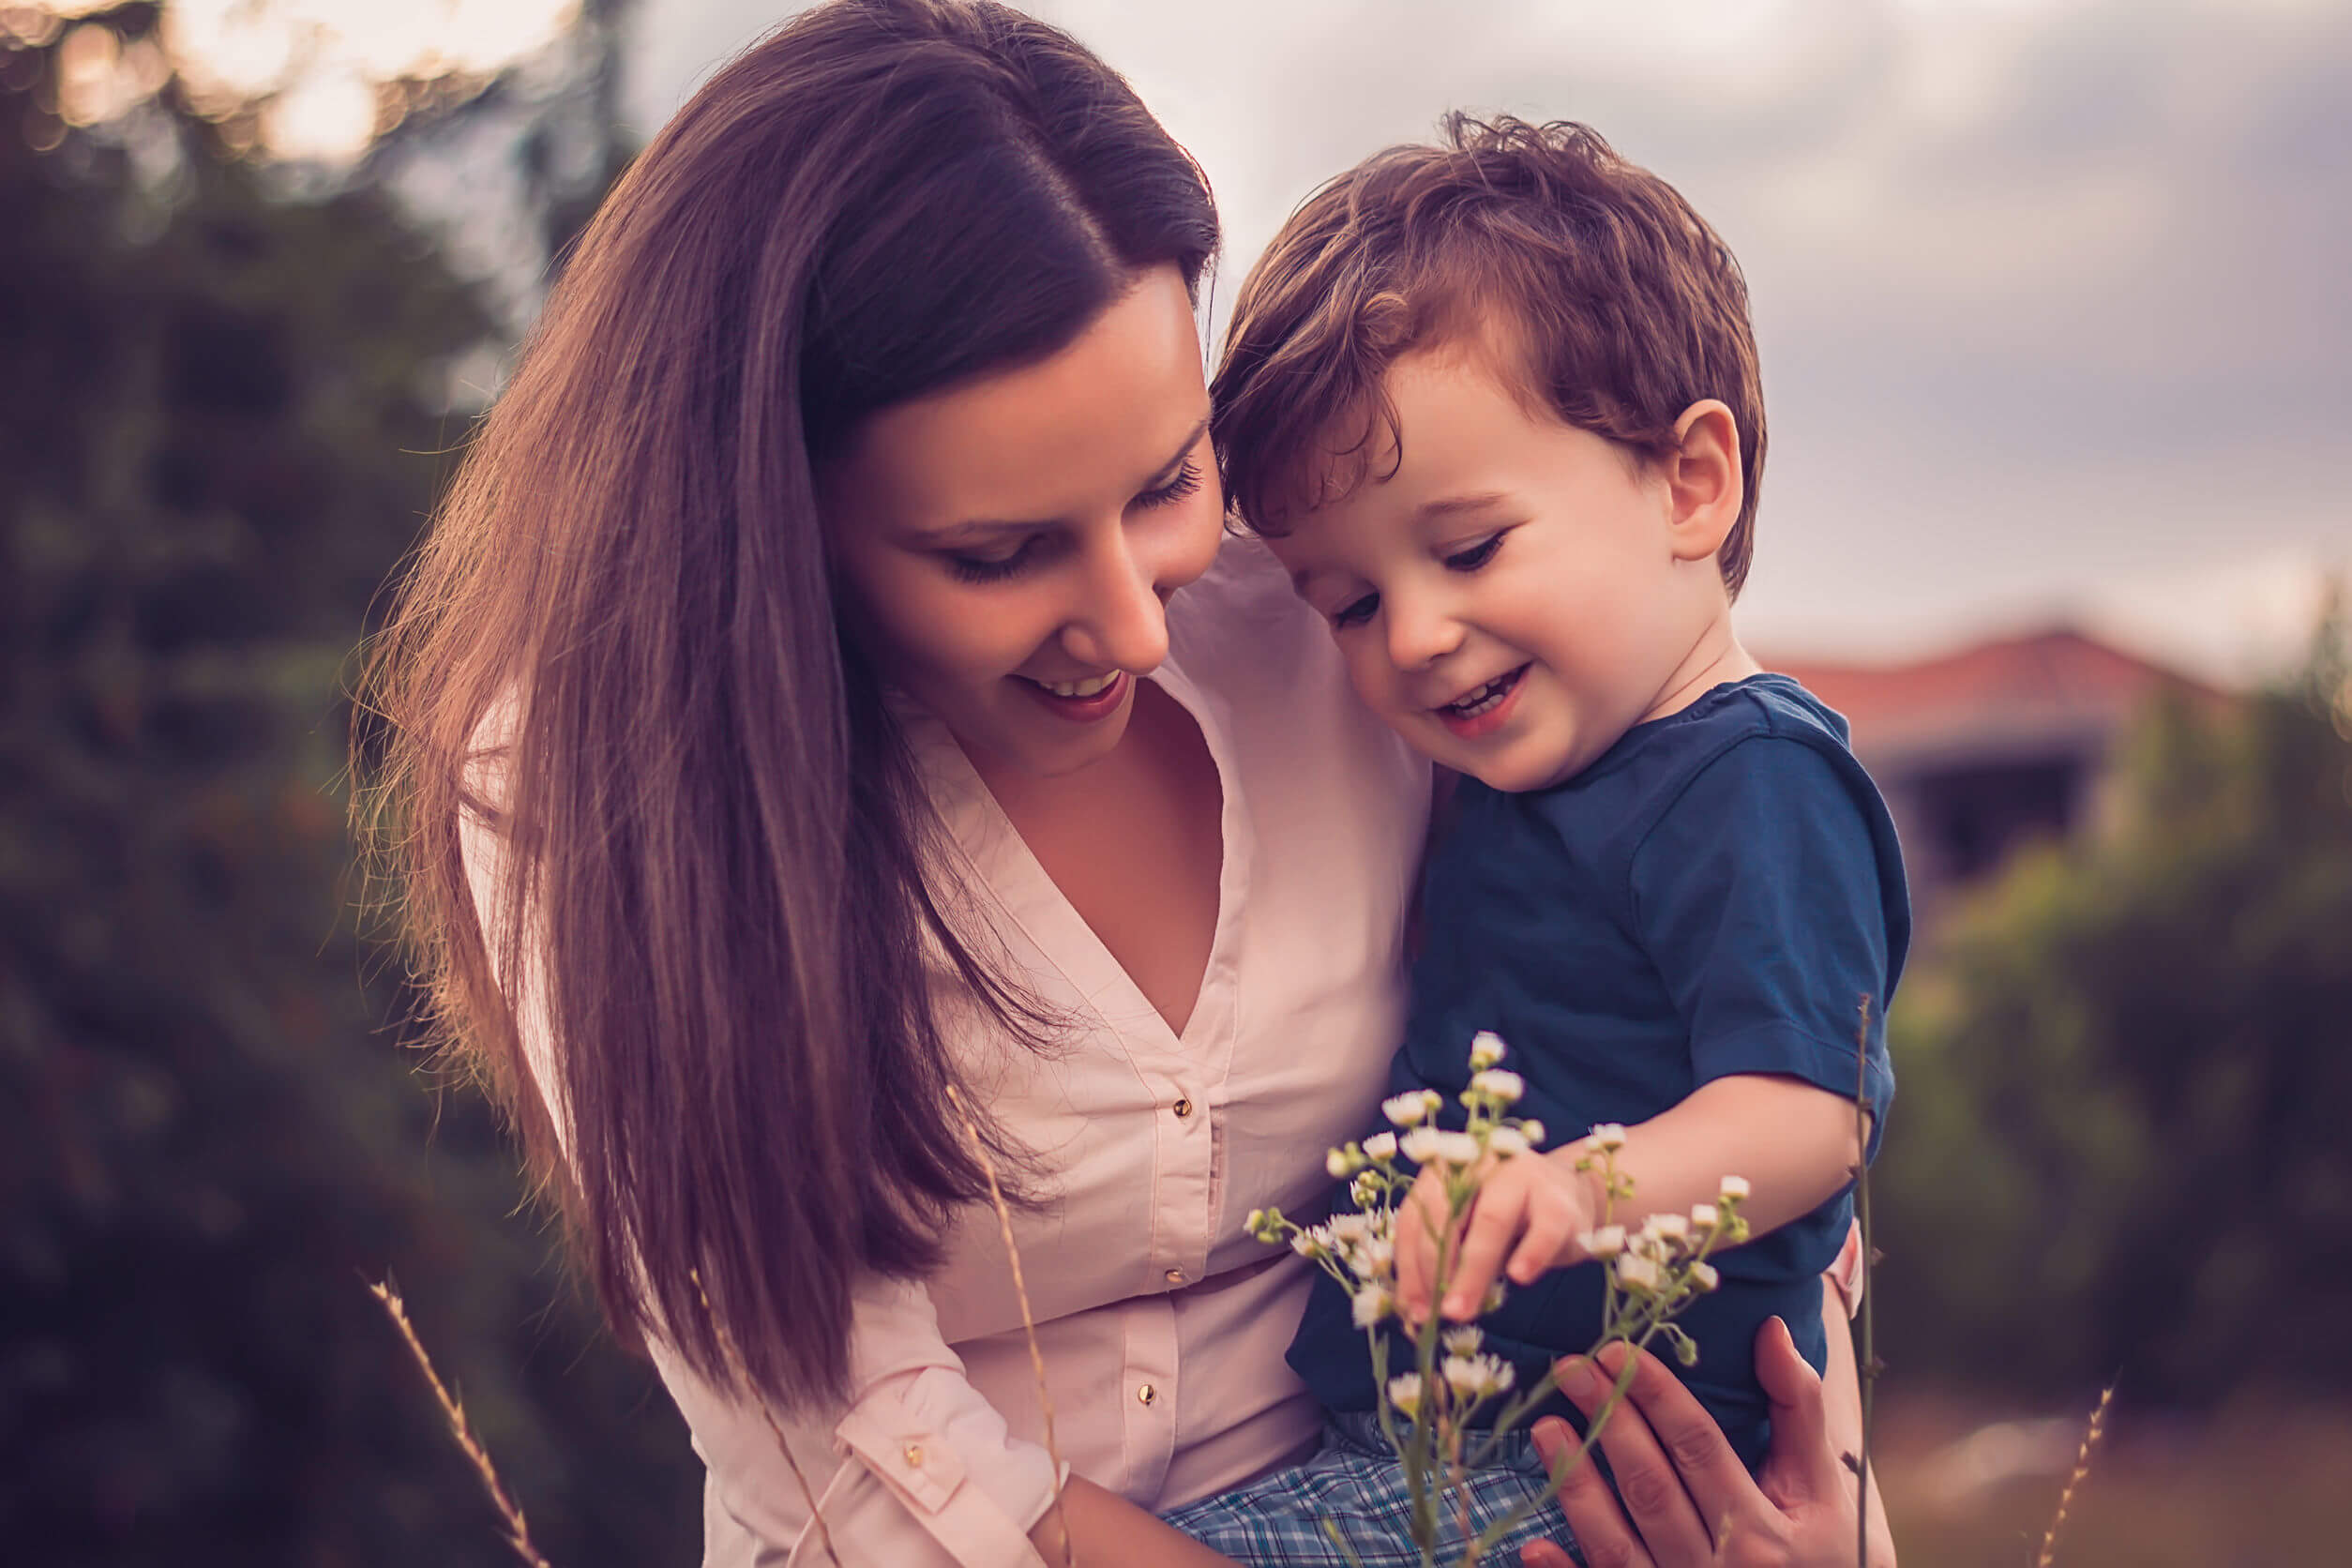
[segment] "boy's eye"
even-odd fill
[[[1378,593],[1367,593],[1334,610],[1328,617],[1334,630],[1342,630],[1367,623],[1377,611],[1379,605]]]
[[[1473,572],[1481,568],[1492,559],[1505,535],[1506,531],[1500,531],[1463,550],[1443,557],[1443,565],[1450,570],[1460,572]]]

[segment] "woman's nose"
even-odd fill
[[[1096,670],[1123,669],[1139,673],[1155,669],[1167,656],[1168,642],[1163,591],[1172,591],[1174,583],[1162,584],[1153,558],[1122,534],[1098,550],[1078,580],[1082,599],[1067,617],[1063,635],[1063,648],[1073,658]]]

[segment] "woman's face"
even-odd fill
[[[822,505],[851,621],[886,676],[942,720],[975,761],[1039,776],[1063,775],[1102,758],[1123,735],[1138,677],[1156,668],[1168,649],[1163,606],[1170,593],[1206,571],[1221,539],[1223,505],[1207,436],[1209,404],[1191,303],[1176,267],[1153,268],[1063,350],[1046,360],[900,404],[874,415],[822,477]]]

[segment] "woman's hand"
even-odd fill
[[[1775,1319],[1759,1331],[1756,1346],[1756,1373],[1772,1405],[1772,1442],[1760,1476],[1752,1480],[1711,1416],[1662,1363],[1641,1351],[1626,1398],[1604,1427],[1600,1443],[1617,1479],[1623,1504],[1590,1463],[1576,1466],[1561,1487],[1560,1500],[1571,1531],[1591,1568],[1850,1568],[1855,1560],[1859,1487],[1832,1440],[1822,1381],[1797,1351],[1783,1322]],[[1561,1389],[1589,1418],[1606,1399],[1627,1352],[1621,1345],[1603,1352],[1598,1369],[1580,1359],[1561,1364]],[[1536,1425],[1533,1439],[1547,1463],[1556,1466],[1575,1452],[1579,1440],[1563,1421],[1549,1417]],[[1893,1543],[1873,1496],[1868,1568],[1895,1568]],[[1523,1568],[1572,1568],[1561,1546],[1541,1542],[1523,1548]]]

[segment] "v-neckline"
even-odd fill
[[[1111,1028],[1132,1056],[1179,1059],[1220,1072],[1229,1054],[1242,912],[1252,850],[1236,771],[1224,725],[1209,711],[1214,701],[1168,660],[1148,678],[1177,702],[1199,730],[1218,780],[1220,852],[1215,925],[1193,1003],[1181,1033],[1172,1027],[1050,876],[957,745],[944,733],[942,763],[968,808],[948,814],[950,832],[995,901],[1031,939],[1043,957]]]

